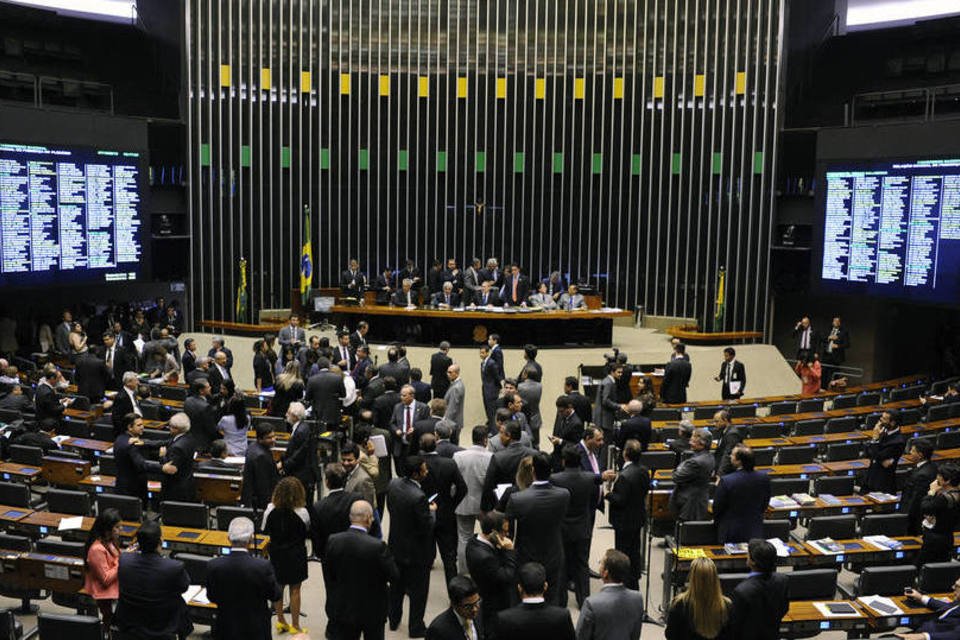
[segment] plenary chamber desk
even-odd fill
[[[412,308],[381,306],[357,306],[335,305],[331,309],[336,324],[354,327],[358,321],[365,320],[371,325],[366,339],[376,342],[402,341],[411,344],[424,344],[435,345],[444,339],[457,346],[473,346],[485,342],[490,333],[500,334],[501,344],[515,346],[533,343],[541,347],[550,346],[558,347],[587,345],[610,346],[612,342],[612,327],[614,318],[629,318],[633,315],[629,310],[607,309],[569,311],[543,311],[515,308],[498,308],[491,310]]]

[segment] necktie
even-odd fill
[[[806,349],[810,348],[809,347],[809,329],[805,329],[803,335],[801,348]]]
[[[464,626],[464,633],[466,640],[474,640],[473,629],[472,621],[468,619],[464,619],[463,628]]]
[[[450,303],[450,297],[451,296],[447,295],[445,297],[445,302],[448,306]]]
[[[570,297],[568,299],[568,310],[572,311],[573,307],[573,299],[574,298]]]
[[[512,291],[512,298],[515,302],[517,300],[518,286],[518,277],[515,276],[513,280]]]
[[[349,363],[349,358],[348,356],[346,347],[341,347],[342,357],[343,360]]]
[[[107,366],[112,369],[113,367],[113,350],[114,349],[110,348],[107,353],[106,362]]]
[[[486,305],[487,303],[488,295],[486,294],[484,294],[483,299],[483,304]]]
[[[599,469],[597,461],[595,454],[589,450],[588,455],[592,470],[596,473],[599,473]]]

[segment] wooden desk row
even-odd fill
[[[858,635],[893,629],[900,627],[916,627],[926,620],[937,615],[934,611],[919,604],[911,602],[903,595],[889,597],[903,611],[902,615],[890,615],[877,611],[857,600],[801,601],[791,602],[789,610],[780,623],[780,634],[794,634],[799,635],[814,634],[824,631],[847,631]],[[837,617],[825,617],[815,605],[842,603],[849,605],[857,612],[849,616]],[[950,599],[953,594],[933,594],[933,597]]]

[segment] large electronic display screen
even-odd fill
[[[143,277],[144,247],[147,232],[144,222],[142,171],[144,166],[142,152],[57,145],[22,144],[0,141],[0,287],[37,286],[50,284],[95,283],[138,280]]]
[[[827,162],[823,164],[817,202],[822,225],[814,230],[817,284],[821,290],[831,293],[894,297],[912,301],[960,306],[960,158]]]

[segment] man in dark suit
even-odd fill
[[[539,451],[533,455],[534,482],[529,488],[512,495],[505,514],[507,518],[516,522],[517,536],[516,544],[519,562],[537,562],[544,566],[548,575],[547,603],[560,604],[560,596],[567,586],[564,574],[565,561],[563,547],[562,530],[570,499],[569,490],[555,486],[550,482],[551,464],[548,455]]]
[[[325,610],[328,618],[327,637],[331,640],[354,640],[363,634],[364,640],[382,640],[393,588],[400,575],[391,547],[369,533],[374,521],[373,506],[362,499],[352,503],[349,510],[350,525],[347,530],[331,535],[327,542],[324,564],[324,579],[327,596]]]
[[[553,433],[548,438],[554,447],[552,456],[555,468],[562,469],[562,449],[565,444],[577,445],[583,437],[584,425],[576,413],[570,396],[564,395],[558,397],[556,401],[557,415],[554,425]]]
[[[497,637],[506,640],[574,640],[575,633],[570,613],[566,608],[553,605],[549,597],[544,594],[549,588],[549,574],[539,562],[529,562],[522,565],[518,573],[518,589],[522,603],[499,613],[497,620]]]
[[[281,459],[277,464],[278,471],[285,476],[293,476],[298,478],[304,486],[306,493],[307,504],[312,503],[314,490],[316,482],[317,452],[316,438],[310,427],[303,421],[306,411],[302,403],[293,402],[289,405],[286,415],[286,422],[291,425],[291,435],[286,449]]]
[[[487,640],[492,640],[496,635],[496,617],[499,612],[510,607],[512,602],[511,596],[516,582],[516,555],[513,542],[509,536],[509,523],[501,512],[494,511],[486,511],[479,516],[481,533],[469,539],[466,546],[465,556],[468,572],[476,583],[483,602],[482,617]]]
[[[188,502],[194,502],[196,498],[196,486],[193,474],[193,462],[196,451],[196,446],[190,433],[191,425],[188,415],[182,412],[176,414],[169,419],[169,426],[172,438],[161,459],[161,471],[163,475],[161,482],[161,499]]]
[[[337,333],[337,339],[338,343],[333,349],[332,363],[337,365],[343,372],[350,373],[356,364],[356,356],[355,351],[351,348],[349,338],[350,334],[346,330],[342,330]]]
[[[74,380],[77,386],[78,394],[87,398],[94,404],[102,402],[105,392],[112,380],[111,372],[103,359],[92,350],[78,356],[74,373]]]
[[[191,387],[191,394],[185,399],[183,411],[190,419],[192,436],[199,452],[207,452],[212,442],[221,436],[218,426],[220,415],[216,408],[210,403],[211,393],[211,385],[207,380],[199,379]]]
[[[755,458],[752,450],[744,444],[737,444],[729,455],[735,471],[721,476],[717,485],[713,506],[713,514],[717,530],[719,544],[746,542],[754,538],[763,538],[763,520],[771,495],[771,484],[768,474],[755,471]]]
[[[431,356],[430,367],[431,387],[434,398],[443,398],[450,385],[450,381],[447,374],[449,366],[453,364],[453,360],[449,357],[450,343],[446,341],[442,341],[439,345],[439,351]]]
[[[913,633],[899,633],[895,635],[903,640],[955,640],[960,632],[960,578],[952,586],[952,595],[949,601],[936,599],[910,588],[905,589],[905,594],[912,604],[920,604],[936,612],[937,616],[926,621]]]
[[[672,472],[672,479],[675,486],[670,496],[669,507],[680,521],[705,520],[708,513],[709,485],[715,469],[715,460],[710,450],[712,439],[710,431],[704,428],[699,428],[694,430],[690,440],[690,449],[695,453],[692,457],[679,464]]]
[[[623,374],[623,366],[615,363],[597,388],[597,393],[593,411],[593,423],[603,431],[606,442],[614,442],[614,422],[618,411],[626,411],[626,404],[622,404],[617,401],[617,382]]]
[[[392,269],[388,266],[384,266],[381,275],[375,279],[374,288],[376,292],[376,304],[385,306],[389,304],[390,298],[396,288],[396,277],[393,273]]]
[[[640,463],[642,447],[637,440],[628,440],[623,447],[624,466],[613,484],[611,489],[604,497],[610,504],[610,524],[614,527],[615,549],[625,554],[630,560],[629,577],[625,583],[629,589],[638,589],[640,576],[643,563],[641,535],[646,525],[646,500],[650,487],[650,471]]]
[[[622,450],[626,442],[631,439],[637,440],[640,444],[643,451],[647,451],[652,435],[652,425],[650,419],[643,415],[644,403],[636,398],[627,402],[627,410],[628,418],[621,422],[619,429],[616,433],[615,440],[617,447]]]
[[[519,424],[513,421],[508,421],[502,427],[497,437],[500,439],[503,449],[496,451],[491,458],[484,479],[481,501],[481,511],[489,511],[494,509],[497,503],[496,488],[502,484],[514,484],[517,470],[522,459],[536,452],[532,449],[525,446],[521,443],[522,433]]]
[[[728,410],[724,409],[714,412],[713,421],[713,433],[717,434],[719,441],[714,453],[716,474],[722,476],[733,471],[734,467],[731,456],[734,447],[743,442],[747,436],[747,429],[746,425],[733,424]]]
[[[797,347],[796,356],[797,360],[803,362],[811,359],[812,354],[817,353],[820,346],[820,336],[813,327],[809,317],[805,316],[796,324],[793,332]]]
[[[380,428],[388,428],[395,407],[400,401],[399,388],[395,379],[391,376],[383,377],[379,376],[377,367],[373,366],[368,368],[368,374],[372,373],[374,377],[370,379],[369,383],[363,392],[362,408],[370,408],[373,412],[375,425]]]
[[[228,538],[231,544],[230,554],[212,559],[207,566],[206,583],[208,600],[217,605],[217,615],[213,625],[213,637],[218,640],[229,640],[241,637],[263,640],[272,638],[270,623],[272,602],[282,599],[282,591],[276,580],[273,567],[267,559],[251,557],[249,550],[254,540],[255,530],[253,521],[245,517],[237,517],[229,523]]]
[[[674,357],[666,364],[663,377],[660,394],[662,402],[670,404],[682,404],[687,402],[687,390],[692,373],[692,367],[689,360],[681,357],[676,357],[677,354],[685,355],[685,346],[679,342],[675,347]]]
[[[350,334],[350,343],[355,352],[359,346],[368,346],[365,337],[369,330],[369,324],[365,321],[362,320],[357,323],[355,331]]]
[[[380,366],[380,373],[381,377],[392,377],[397,381],[398,385],[402,386],[409,383],[409,369],[403,366],[399,361],[399,350],[395,347],[390,347],[387,352],[388,361]]]
[[[497,407],[497,400],[500,394],[501,382],[499,371],[496,361],[491,355],[489,346],[485,345],[480,347],[481,369],[482,393],[484,407],[487,418],[487,424],[489,428],[493,428],[495,421],[495,414]]]
[[[923,497],[927,495],[930,485],[936,478],[939,466],[931,460],[934,450],[933,443],[925,439],[916,438],[911,440],[908,458],[917,465],[911,471],[905,483],[899,504],[899,512],[909,514],[908,529],[910,535],[917,535],[921,533],[921,527],[923,519],[921,508]]]
[[[365,274],[361,272],[359,263],[356,258],[350,258],[348,269],[342,271],[340,281],[342,296],[362,300],[364,291],[366,287],[366,278]]]
[[[578,607],[581,607],[585,598],[589,596],[589,554],[592,536],[593,514],[596,507],[598,486],[602,477],[591,472],[583,470],[580,465],[580,452],[575,445],[565,445],[562,453],[564,465],[563,471],[551,474],[550,480],[553,485],[567,490],[571,494],[561,530],[565,563],[565,573],[567,580],[572,581]],[[567,606],[567,589],[561,589],[559,600],[560,606]]]
[[[114,621],[124,637],[153,639],[184,638],[191,633],[193,628],[182,595],[190,585],[190,579],[182,562],[161,556],[158,552],[161,540],[161,530],[159,524],[148,518],[140,527],[136,535],[139,552],[120,554],[118,573],[119,594]]]
[[[413,283],[406,279],[401,282],[401,287],[394,292],[389,301],[391,306],[400,307],[414,307],[418,305],[419,301],[419,295],[413,287]]]
[[[481,283],[486,282],[490,282],[497,290],[503,283],[503,270],[499,268],[499,264],[497,258],[488,258],[485,268],[479,270],[479,279]]]
[[[579,380],[574,376],[569,376],[565,378],[564,387],[564,392],[570,399],[573,404],[574,409],[581,422],[585,424],[592,421],[592,413],[593,411],[591,401],[579,391]]]
[[[330,362],[325,358],[321,358],[317,364],[319,372],[309,378],[305,392],[305,399],[312,408],[314,418],[328,429],[339,429],[341,420],[342,398],[346,395],[346,391],[342,375],[329,370]]]
[[[401,465],[403,459],[408,453],[411,446],[416,449],[415,430],[416,423],[428,419],[429,411],[427,405],[416,401],[413,387],[405,384],[400,391],[400,401],[395,405],[388,426],[389,430],[394,434],[393,452],[398,469]]]
[[[410,597],[408,625],[408,636],[412,638],[425,637],[426,629],[423,618],[429,589],[429,576],[435,553],[433,532],[435,513],[438,508],[436,502],[429,503],[421,486],[428,473],[427,465],[420,456],[411,456],[404,464],[406,477],[392,479],[388,492],[388,506],[391,526],[388,546],[398,562],[399,578],[391,583],[389,599],[389,621],[391,630],[396,630],[400,624],[404,594]]]
[[[461,301],[459,296],[454,289],[454,285],[448,281],[443,283],[441,292],[433,294],[431,301],[431,305],[436,308],[449,309],[460,306]]]
[[[510,275],[505,280],[504,285],[505,297],[504,302],[505,306],[526,306],[526,302],[529,295],[530,287],[529,279],[525,276],[521,274],[520,267],[515,264],[512,266]]]
[[[34,392],[34,407],[37,423],[42,429],[52,429],[59,425],[60,420],[66,407],[73,402],[69,399],[60,399],[55,388],[65,381],[62,374],[51,362],[44,366],[42,377]]]
[[[780,622],[789,609],[788,581],[787,576],[776,572],[777,556],[776,550],[772,544],[761,538],[754,538],[749,541],[748,550],[748,567],[750,571],[749,577],[735,587],[731,598],[732,602],[730,613],[731,637],[740,640],[776,640],[780,637],[779,630]]]
[[[255,428],[256,434],[256,440],[248,445],[243,469],[242,492],[241,502],[246,506],[262,512],[271,501],[273,491],[279,479],[279,475],[277,467],[273,460],[272,449],[275,443],[275,435],[273,427],[267,423],[258,423]]]
[[[233,361],[233,357],[232,350],[225,347],[225,339],[219,335],[211,340],[211,349],[208,351],[207,356],[215,359],[217,352],[223,352],[226,357],[225,367],[228,372],[232,369]]]
[[[330,536],[347,530],[350,525],[349,512],[353,503],[359,500],[363,500],[363,496],[358,492],[345,490],[347,478],[347,471],[341,463],[328,463],[324,468],[324,481],[328,494],[313,504],[311,513],[310,524],[312,547],[315,555],[323,560],[325,556],[325,547]]]
[[[485,280],[481,285],[479,290],[473,300],[473,304],[477,307],[495,307],[502,306],[502,303],[496,291],[491,289],[491,285]]]
[[[455,454],[465,449],[451,442],[453,431],[452,426],[444,420],[440,420],[435,427],[435,431],[437,438],[437,452],[439,456],[452,460]]]
[[[196,341],[191,338],[187,338],[184,342],[184,351],[181,360],[181,367],[185,379],[192,371],[196,369],[197,363],[197,348]]]
[[[428,473],[422,484],[423,491],[429,496],[436,495],[435,501],[437,505],[435,516],[434,538],[442,561],[447,582],[457,575],[457,526],[455,509],[467,494],[467,486],[456,463],[452,459],[441,457],[436,450],[437,439],[434,433],[424,433],[420,439],[420,448],[423,459],[427,466]]]
[[[873,430],[872,439],[864,446],[864,454],[871,460],[865,476],[861,492],[865,494],[874,491],[890,493],[896,493],[896,471],[897,465],[906,445],[906,438],[901,432],[899,426],[899,420],[891,411],[884,411]]]
[[[140,439],[143,433],[143,419],[133,413],[129,413],[124,416],[125,430],[116,439],[114,443],[114,457],[116,468],[115,492],[121,495],[138,497],[146,508],[148,495],[148,471],[160,471],[160,466],[158,462],[146,460],[141,452],[142,443]]]
[[[422,369],[414,367],[409,370],[409,384],[414,387],[415,395],[415,399],[422,403],[427,404],[432,400],[432,393],[430,385],[422,381]]]
[[[454,576],[448,583],[447,589],[451,606],[435,618],[430,624],[426,633],[427,640],[476,640],[480,638],[490,638],[485,633],[480,615],[481,609],[481,598],[477,586],[472,579],[466,576]]]
[[[135,372],[130,371],[123,374],[122,379],[122,385],[115,397],[111,410],[111,414],[114,430],[114,435],[118,436],[127,429],[123,418],[130,413],[135,413],[142,417],[142,411],[140,407],[138,395],[139,378]]]
[[[736,360],[736,352],[732,347],[728,347],[723,350],[723,362],[718,375],[714,380],[722,383],[721,392],[721,396],[723,400],[727,400],[738,399],[744,394],[746,381],[745,368],[743,364]]]
[[[819,352],[823,369],[821,381],[822,388],[827,388],[832,377],[832,372],[840,365],[844,363],[846,350],[850,348],[850,339],[848,330],[842,324],[840,317],[833,317],[830,331],[825,337]]]
[[[599,429],[593,426],[586,426],[584,430],[583,439],[574,447],[579,456],[580,469],[594,475],[597,479],[596,484],[599,485],[601,481],[612,481],[615,477],[615,472],[606,468],[606,459],[600,455],[604,449],[604,433]],[[591,514],[591,528],[595,510],[603,511],[602,491],[598,486],[594,492]]]

